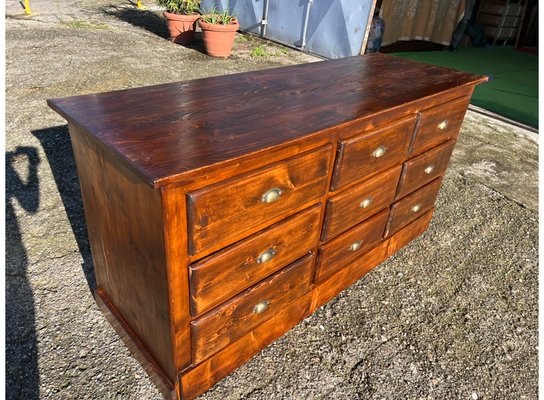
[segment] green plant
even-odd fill
[[[210,11],[201,10],[202,15],[201,20],[206,23],[220,25],[227,25],[232,23],[235,18],[236,17],[228,12],[228,5],[224,11],[218,11],[214,5]]]
[[[201,0],[155,0],[159,6],[165,7],[166,11],[176,14],[183,14],[188,15],[200,13],[199,12],[201,4]]]
[[[251,57],[268,57],[269,55],[263,46],[258,46],[254,48],[253,48],[250,54]]]

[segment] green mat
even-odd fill
[[[538,55],[517,51],[509,47],[496,46],[489,48],[460,48],[455,52],[445,51],[392,53],[393,55],[418,61],[489,76],[490,82],[476,86],[471,103],[511,119],[531,126],[538,127]]]

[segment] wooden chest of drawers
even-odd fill
[[[474,86],[487,78],[381,55],[372,55],[123,91],[50,100],[49,105],[67,119],[79,175],[97,283],[96,300],[166,398],[193,399],[420,234],[428,227],[439,188]]]

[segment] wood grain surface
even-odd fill
[[[193,360],[195,364],[201,362],[229,344],[235,341],[249,331],[273,316],[286,306],[304,295],[309,289],[313,269],[314,255],[310,253],[301,259],[261,282],[231,299],[218,307],[198,318],[191,323],[191,329],[193,348]],[[255,307],[266,301],[266,308],[261,312],[255,311]]]
[[[398,183],[401,170],[401,166],[397,166],[344,191],[332,197],[327,200],[326,213],[321,238],[322,241],[326,241],[349,229],[379,211],[387,207],[393,202],[397,188]]]
[[[156,185],[182,178],[186,173],[248,155],[262,154],[272,147],[285,144],[305,136],[358,118],[367,117],[435,94],[485,81],[484,77],[402,59],[377,53],[373,54],[266,70],[104,93],[49,100],[48,104],[69,121],[81,127],[104,143],[140,173],[146,182]]]
[[[246,175],[238,176],[226,181],[188,193],[188,229],[190,254],[196,254],[218,243],[225,245],[234,242],[232,238],[253,227],[262,225],[273,218],[281,215],[290,210],[317,199],[323,195],[326,191],[332,146],[327,146],[254,171]],[[266,202],[264,198],[269,191],[277,191],[278,197],[271,202]]]
[[[295,215],[269,228],[212,255],[199,262],[189,266],[192,315],[196,316],[244,290],[302,256],[317,245],[319,234],[319,221],[322,205],[318,204],[309,209]],[[263,254],[272,254],[272,258],[263,262],[261,258]]]

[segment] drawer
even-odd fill
[[[387,237],[395,233],[400,229],[424,214],[428,211],[433,208],[441,183],[443,177],[440,177],[413,193],[405,197],[392,205],[385,236]]]
[[[321,246],[319,252],[319,258],[316,276],[316,281],[320,282],[343,266],[348,264],[352,260],[358,257],[378,243],[382,239],[388,216],[390,210],[386,209],[329,242]]]
[[[445,172],[456,141],[451,140],[404,163],[402,172],[396,197],[398,199],[403,197],[429,182],[444,174]]]
[[[191,331],[193,355],[193,363],[199,363],[222,349],[276,314],[289,304],[302,296],[309,290],[314,256],[310,253],[291,265],[226,302],[220,306],[191,322]]]
[[[384,127],[343,140],[338,143],[337,157],[335,163],[331,185],[333,191],[349,184],[368,177],[402,162],[407,156],[415,124],[415,116],[411,116],[389,124]]]
[[[189,253],[193,255],[210,248],[218,249],[243,237],[245,232],[255,229],[262,229],[275,218],[317,199],[325,194],[332,146],[326,146],[319,149],[279,162],[245,175],[191,192],[187,194],[188,212],[188,239]]]
[[[418,154],[447,140],[456,137],[462,124],[470,99],[470,97],[465,97],[428,109],[421,112],[421,119],[414,140],[411,153]]]
[[[267,229],[208,257],[194,264],[189,267],[191,303],[191,311],[193,316],[203,313],[263,279],[302,256],[316,246],[318,242],[321,204],[318,204]]]
[[[401,166],[397,166],[347,190],[331,198],[327,201],[326,212],[321,240],[325,241],[336,236],[388,206],[393,202],[397,188],[401,170]]]

